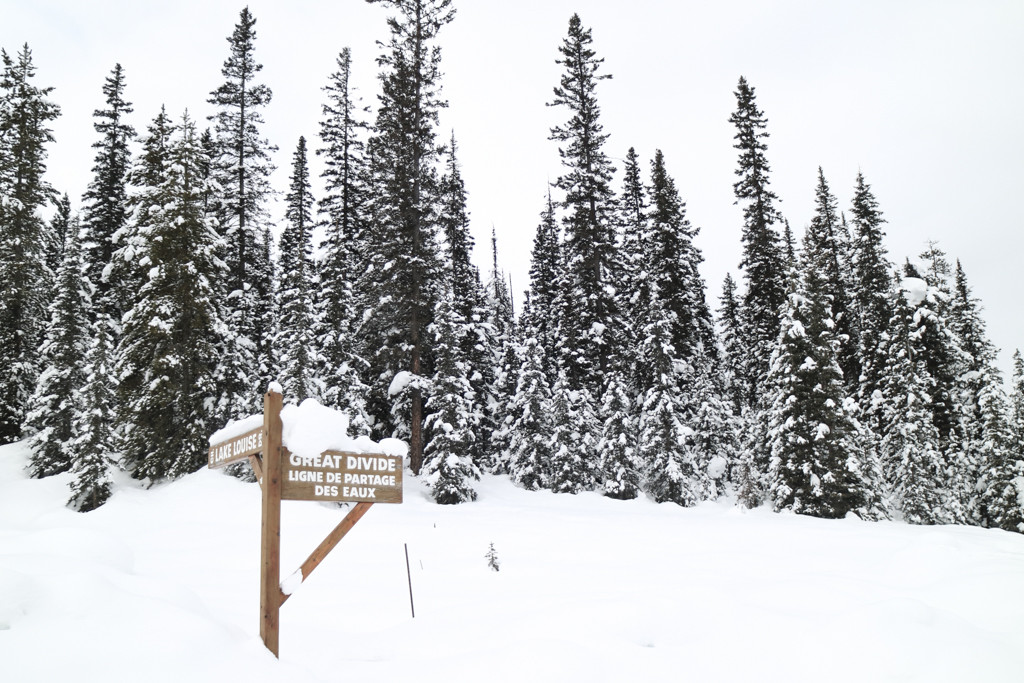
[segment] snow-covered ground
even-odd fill
[[[260,490],[208,469],[147,491],[121,479],[113,499],[96,512],[81,514],[66,510],[68,478],[26,479],[24,445],[0,446],[0,681],[16,683],[31,681],[357,681],[907,681],[1024,681],[1024,536],[994,530],[821,520],[708,503],[691,510],[644,500],[618,502],[592,494],[576,496],[521,491],[499,476],[480,481],[478,503],[443,508],[430,502],[416,479],[407,478],[404,505],[376,505],[281,609],[281,661],[264,651],[258,636]],[[284,502],[282,575],[289,575],[343,515],[343,509],[309,502]],[[408,543],[417,616],[411,619],[404,550]],[[485,556],[493,542],[501,571],[489,570]]]

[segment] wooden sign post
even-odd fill
[[[287,591],[282,590],[280,560],[281,500],[348,501],[357,503],[292,576],[303,582],[368,510],[373,503],[401,503],[403,488],[403,458],[389,455],[327,451],[314,456],[291,454],[282,442],[283,427],[281,416],[283,396],[272,389],[264,397],[263,426],[211,446],[209,452],[209,468],[218,468],[247,458],[262,488],[261,568],[260,597],[260,635],[265,645],[275,656],[279,656],[279,612],[294,586],[290,585]]]

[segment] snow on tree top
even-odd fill
[[[388,395],[391,397],[401,394],[407,387],[417,379],[417,376],[408,371],[399,371],[394,377],[388,388]]]
[[[904,277],[902,281],[902,288],[905,293],[908,303],[912,306],[917,306],[926,298],[928,291],[928,286],[925,280],[913,277]]]
[[[334,450],[358,453],[391,455],[404,457],[408,449],[407,444],[402,440],[389,438],[376,442],[366,436],[352,438],[349,434],[350,417],[343,412],[324,406],[311,397],[298,405],[286,405],[281,412],[283,445],[296,455],[305,456],[316,456],[327,450]],[[258,428],[263,425],[263,414],[257,414],[230,423],[210,437],[211,445],[224,442]]]

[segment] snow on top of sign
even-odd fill
[[[302,456],[316,456],[327,450],[334,450],[359,453],[375,454],[404,455],[405,445],[399,440],[401,451],[396,453],[395,439],[386,439],[378,444],[365,435],[353,439],[349,434],[349,417],[343,412],[324,406],[314,399],[305,399],[299,406],[291,405],[283,407],[281,415],[283,426],[282,440],[284,445],[294,454]]]
[[[217,431],[210,437],[209,442],[212,445],[219,444],[261,427],[263,423],[263,417],[261,413],[237,420],[230,421],[225,427]]]
[[[311,456],[318,455],[327,449],[358,453],[377,454],[405,457],[408,451],[407,443],[398,439],[386,438],[376,443],[367,436],[351,437],[349,433],[350,419],[345,413],[325,406],[310,398],[297,405],[286,405],[281,412],[283,445],[297,455]],[[263,423],[263,414],[256,414],[236,421],[232,421],[212,435],[209,440],[211,445],[222,443],[261,427]]]
[[[276,381],[271,381],[268,386],[268,392],[271,393],[283,394],[283,390],[281,384]]]

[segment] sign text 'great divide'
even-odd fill
[[[289,500],[369,502],[374,503],[402,503],[402,483],[403,457],[396,456],[326,451],[320,455],[309,457],[286,452],[282,460],[283,470],[282,499]]]
[[[213,468],[218,468],[260,453],[263,447],[263,428],[261,427],[210,447],[208,467]]]

